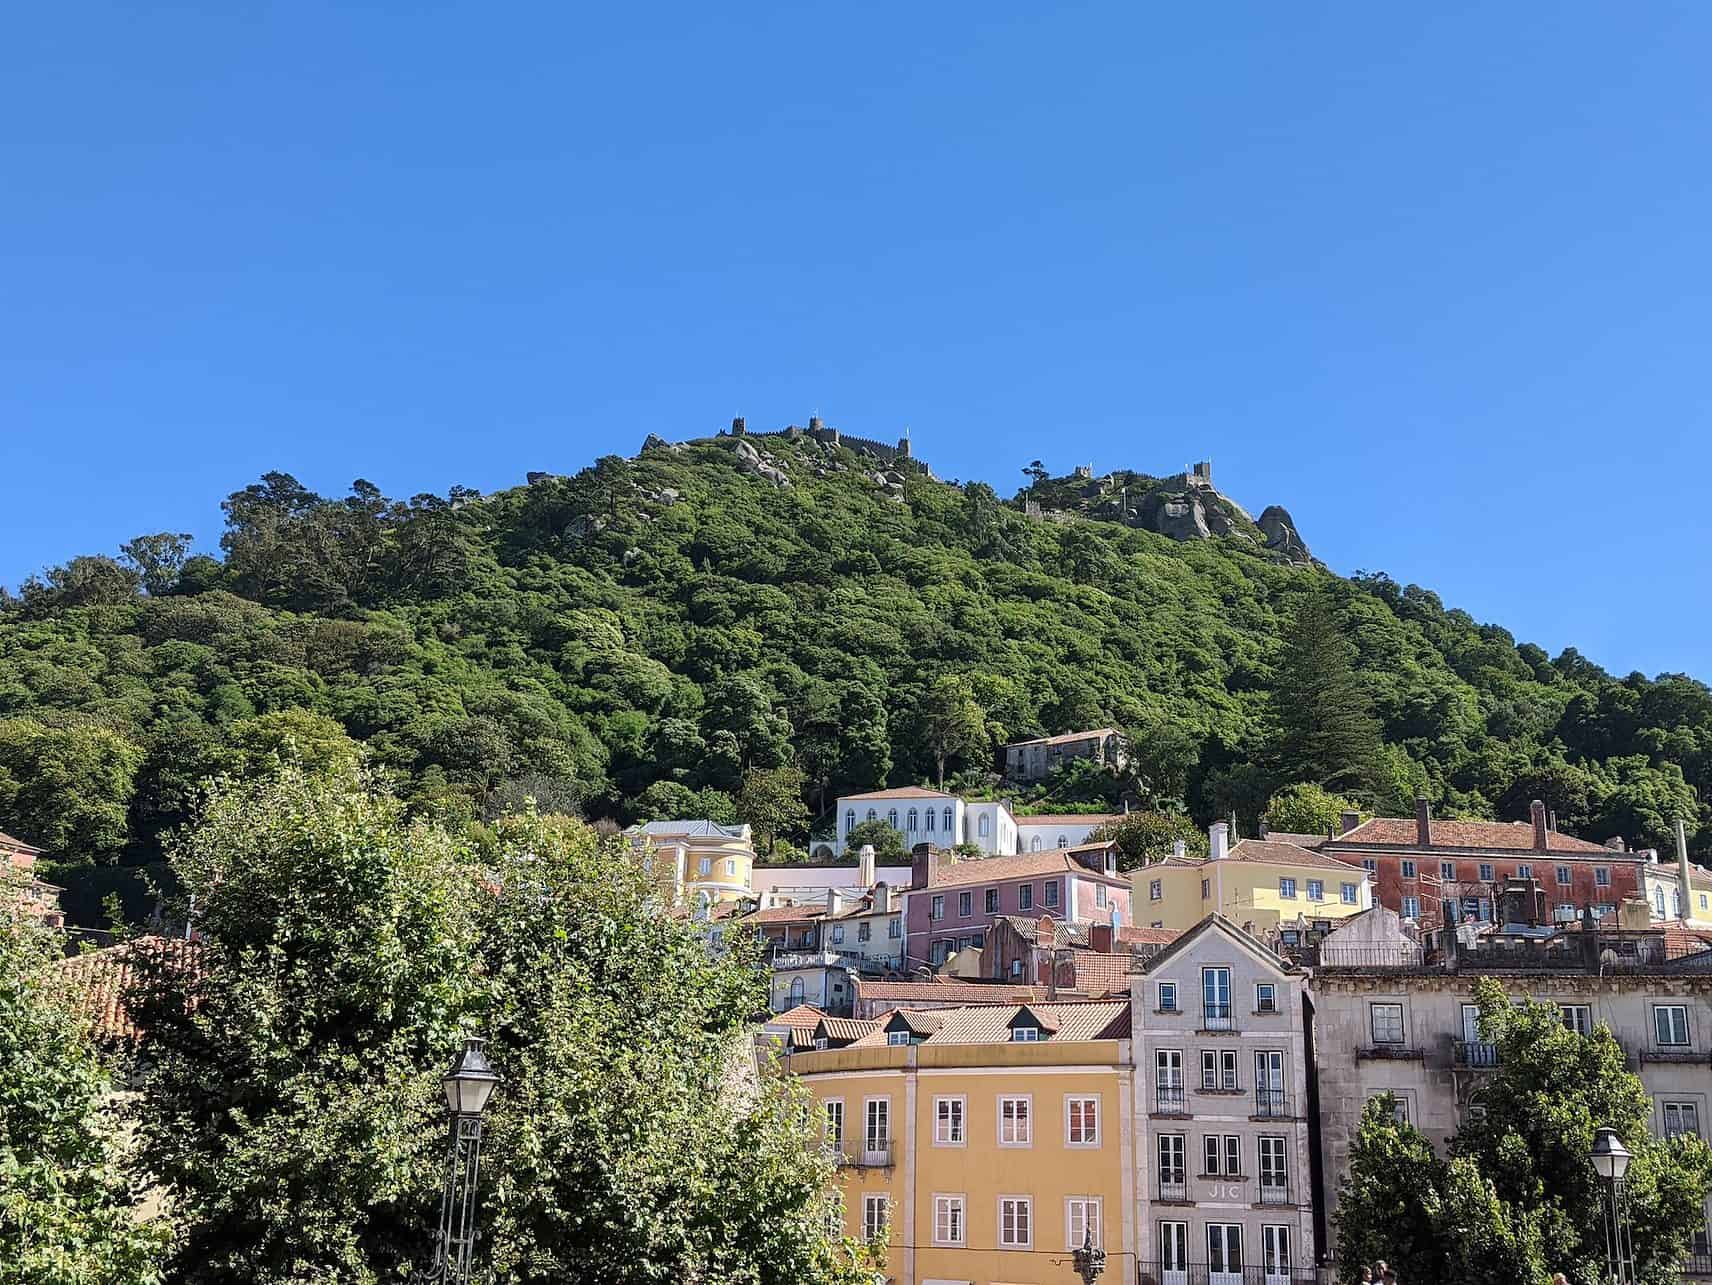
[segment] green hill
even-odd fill
[[[986,770],[1004,741],[1115,723],[1163,747],[1165,790],[1200,820],[1233,807],[1252,817],[1268,788],[1313,773],[1280,757],[1268,701],[1283,630],[1304,595],[1329,594],[1382,728],[1385,749],[1367,787],[1371,807],[1406,810],[1424,788],[1442,815],[1525,816],[1529,798],[1546,797],[1566,830],[1661,844],[1679,810],[1705,841],[1712,692],[1685,676],[1614,678],[1569,650],[1557,657],[1379,574],[1340,580],[1214,491],[1203,497],[1227,530],[1184,541],[1149,530],[1142,503],[1181,499],[1182,485],[1140,474],[1040,479],[1008,500],[983,483],[951,485],[883,447],[828,443],[800,433],[664,444],[486,497],[464,490],[394,502],[362,482],[344,499],[323,499],[279,473],[227,498],[223,558],[188,557],[174,536],[135,541],[126,557],[75,557],[0,605],[0,827],[76,858],[140,863],[156,855],[161,831],[183,820],[201,776],[251,762],[289,734],[303,754],[341,754],[340,727],[422,807],[479,818],[528,796],[619,821],[683,810],[727,814],[746,770],[793,762],[805,772],[804,800],[818,817],[839,791],[934,778],[928,716],[954,692],[978,705],[979,742],[952,752],[947,771],[967,789],[998,788]],[[1110,781],[1080,777],[1035,792],[1041,805],[1061,809],[1115,798]]]

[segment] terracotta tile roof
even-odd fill
[[[98,1038],[133,1040],[142,1033],[124,1002],[127,988],[140,977],[139,956],[146,952],[160,956],[167,967],[193,972],[200,950],[198,944],[176,939],[145,935],[133,941],[69,957],[60,963],[67,977],[83,990],[93,1023],[93,1032]]]
[[[1497,822],[1444,820],[1432,819],[1429,824],[1429,836],[1434,847],[1461,848],[1484,848],[1506,851],[1535,851],[1533,825],[1529,822]],[[1331,841],[1337,845],[1377,844],[1419,849],[1415,818],[1373,818]],[[1599,844],[1551,830],[1548,834],[1548,850],[1553,852],[1599,854],[1615,859],[1637,859],[1637,854],[1618,852]]]
[[[824,1038],[830,1043],[847,1045],[881,1030],[879,1021],[832,1017],[828,1016],[821,1019],[814,1032],[815,1039]]]
[[[1164,945],[1175,939],[1179,930],[1125,925],[1116,930],[1115,939],[1120,945]],[[1091,940],[1090,925],[1086,923],[1068,923],[1054,919],[1055,944],[1086,948]],[[1005,922],[1017,931],[1026,941],[1039,941],[1040,920],[1051,916],[1034,917],[1003,915],[996,917],[995,922]]]
[[[789,923],[801,922],[822,917],[825,913],[824,906],[778,906],[752,912],[739,918],[737,922],[747,925],[754,924]]]
[[[44,855],[44,850],[27,843],[0,830],[0,849],[7,849],[28,854],[32,856]]]
[[[841,799],[853,801],[887,799],[917,799],[934,798],[953,799],[958,796],[941,791],[911,786],[842,796]]]
[[[1317,849],[1329,840],[1327,835],[1277,831],[1271,831],[1265,836],[1268,841],[1278,841],[1309,849]]]
[[[858,978],[855,983],[857,1000],[904,1002],[936,1002],[950,1005],[983,1003],[1014,1004],[1020,999],[1035,999],[1044,995],[1045,988],[994,982],[944,981],[939,980],[920,982],[869,980]]]
[[[1664,940],[1666,958],[1673,959],[1712,949],[1712,928],[1694,927],[1679,919],[1655,921],[1647,928],[1639,931],[1659,934]],[[1599,925],[1602,930],[1618,930],[1618,915],[1612,912],[1600,918]],[[1582,931],[1582,924],[1578,921],[1564,926],[1564,931]]]
[[[1123,876],[1098,873],[1073,860],[1069,854],[1073,851],[1084,851],[1104,845],[1089,844],[1070,849],[1056,849],[1030,853],[973,859],[935,868],[932,873],[931,889],[962,885],[1050,875],[1067,872],[1127,887],[1129,881]]]
[[[939,1011],[896,1009],[878,1019],[883,1028],[889,1028],[895,1025],[901,1025],[924,1037],[938,1031],[944,1023]]]
[[[1066,733],[1047,737],[1036,738],[1007,744],[1006,749],[1037,745],[1056,745],[1115,735],[1115,729],[1108,727],[1087,731]]]
[[[1109,954],[1086,951],[1073,951],[1068,958],[1074,973],[1074,986],[1076,990],[1092,996],[1127,993],[1130,983],[1131,958],[1128,952]]]
[[[811,1030],[826,1014],[811,1005],[802,1004],[767,1018],[766,1025],[803,1028]]]
[[[1052,1042],[1129,1038],[1130,1005],[1127,999],[1017,1005],[985,1005],[942,1010],[940,1029],[927,1037],[926,1044],[1006,1043],[1011,1041],[1010,1032],[1018,1017],[1026,1011],[1037,1020]]]
[[[1230,848],[1226,857],[1230,860],[1330,869],[1345,873],[1361,869],[1356,863],[1342,861],[1288,842],[1271,839],[1242,839]]]
[[[1100,825],[1123,820],[1122,814],[1039,814],[1037,815],[1015,815],[1014,819],[1019,826],[1070,826],[1083,824]]]
[[[1118,932],[1118,941],[1125,944],[1162,946],[1171,944],[1183,930],[1134,926],[1120,928]]]

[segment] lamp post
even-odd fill
[[[450,1139],[434,1263],[426,1279],[444,1285],[468,1285],[477,1231],[475,1226],[476,1202],[483,1114],[500,1079],[485,1056],[482,1039],[471,1037],[442,1080],[450,1116]]]
[[[1090,1225],[1086,1230],[1083,1245],[1072,1253],[1072,1266],[1085,1285],[1093,1285],[1104,1271],[1107,1255],[1103,1248],[1095,1247],[1092,1242],[1092,1229]]]
[[[1633,1285],[1632,1247],[1622,1209],[1624,1181],[1632,1155],[1612,1128],[1600,1128],[1596,1133],[1590,1156],[1597,1172],[1605,1184],[1608,1198],[1606,1226],[1608,1258],[1611,1269],[1611,1279],[1618,1285]]]

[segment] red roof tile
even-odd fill
[[[812,1030],[826,1014],[811,1005],[802,1004],[768,1018],[765,1024],[770,1025],[801,1028]]]
[[[1022,854],[971,859],[933,868],[930,887],[938,888],[1068,872],[1128,887],[1128,880],[1122,875],[1106,875],[1092,870],[1069,857],[1070,851],[1082,851],[1102,845],[1090,844],[1071,849],[1058,849]]]
[[[1082,824],[1099,825],[1123,820],[1122,814],[1091,814],[1057,814],[1015,815],[1014,818],[1019,826],[1046,825],[1060,825],[1069,826]]]
[[[944,792],[913,786],[909,786],[851,795],[840,796],[845,800],[872,800],[893,798],[908,799],[938,798],[953,799],[957,796]]]
[[[857,999],[899,1002],[940,1002],[948,1004],[991,1003],[1014,1004],[1022,1000],[1034,1000],[1044,997],[1045,988],[996,982],[930,981],[921,982],[868,980],[859,978],[855,982]]]
[[[115,1039],[135,1039],[142,1033],[125,1005],[125,994],[137,970],[138,958],[143,951],[158,954],[168,967],[193,972],[200,949],[196,943],[155,936],[146,936],[122,944],[69,957],[60,963],[66,975],[83,989],[96,1037]]]
[[[1050,745],[1070,743],[1115,735],[1115,729],[1107,727],[1088,731],[1067,733],[1058,735],[1031,739],[1007,744],[1006,749],[1032,745]]]
[[[1528,822],[1497,822],[1444,820],[1432,819],[1428,825],[1432,847],[1461,848],[1486,848],[1505,851],[1535,851],[1533,825]],[[1389,846],[1419,848],[1416,819],[1410,818],[1373,818],[1331,841],[1335,845],[1379,844]],[[1553,852],[1599,854],[1616,859],[1636,859],[1636,854],[1624,853],[1552,830],[1548,835],[1548,850]]]
[[[1361,868],[1354,862],[1345,862],[1290,843],[1270,838],[1266,840],[1242,839],[1229,849],[1227,859],[1239,861],[1256,862],[1306,867],[1334,869],[1344,873]]]

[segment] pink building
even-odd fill
[[[995,920],[1003,915],[1048,916],[1063,923],[1122,926],[1131,922],[1130,883],[1117,873],[1115,844],[1108,842],[1063,849],[959,861],[949,852],[922,852],[914,858],[911,886],[905,893],[906,968],[941,964],[958,949],[984,945]]]
[[[27,917],[39,920],[51,927],[63,927],[65,919],[58,896],[64,889],[35,877],[33,873],[37,858],[44,855],[44,851],[0,831],[0,861],[15,875],[21,875],[25,878],[18,895],[20,908]]]

